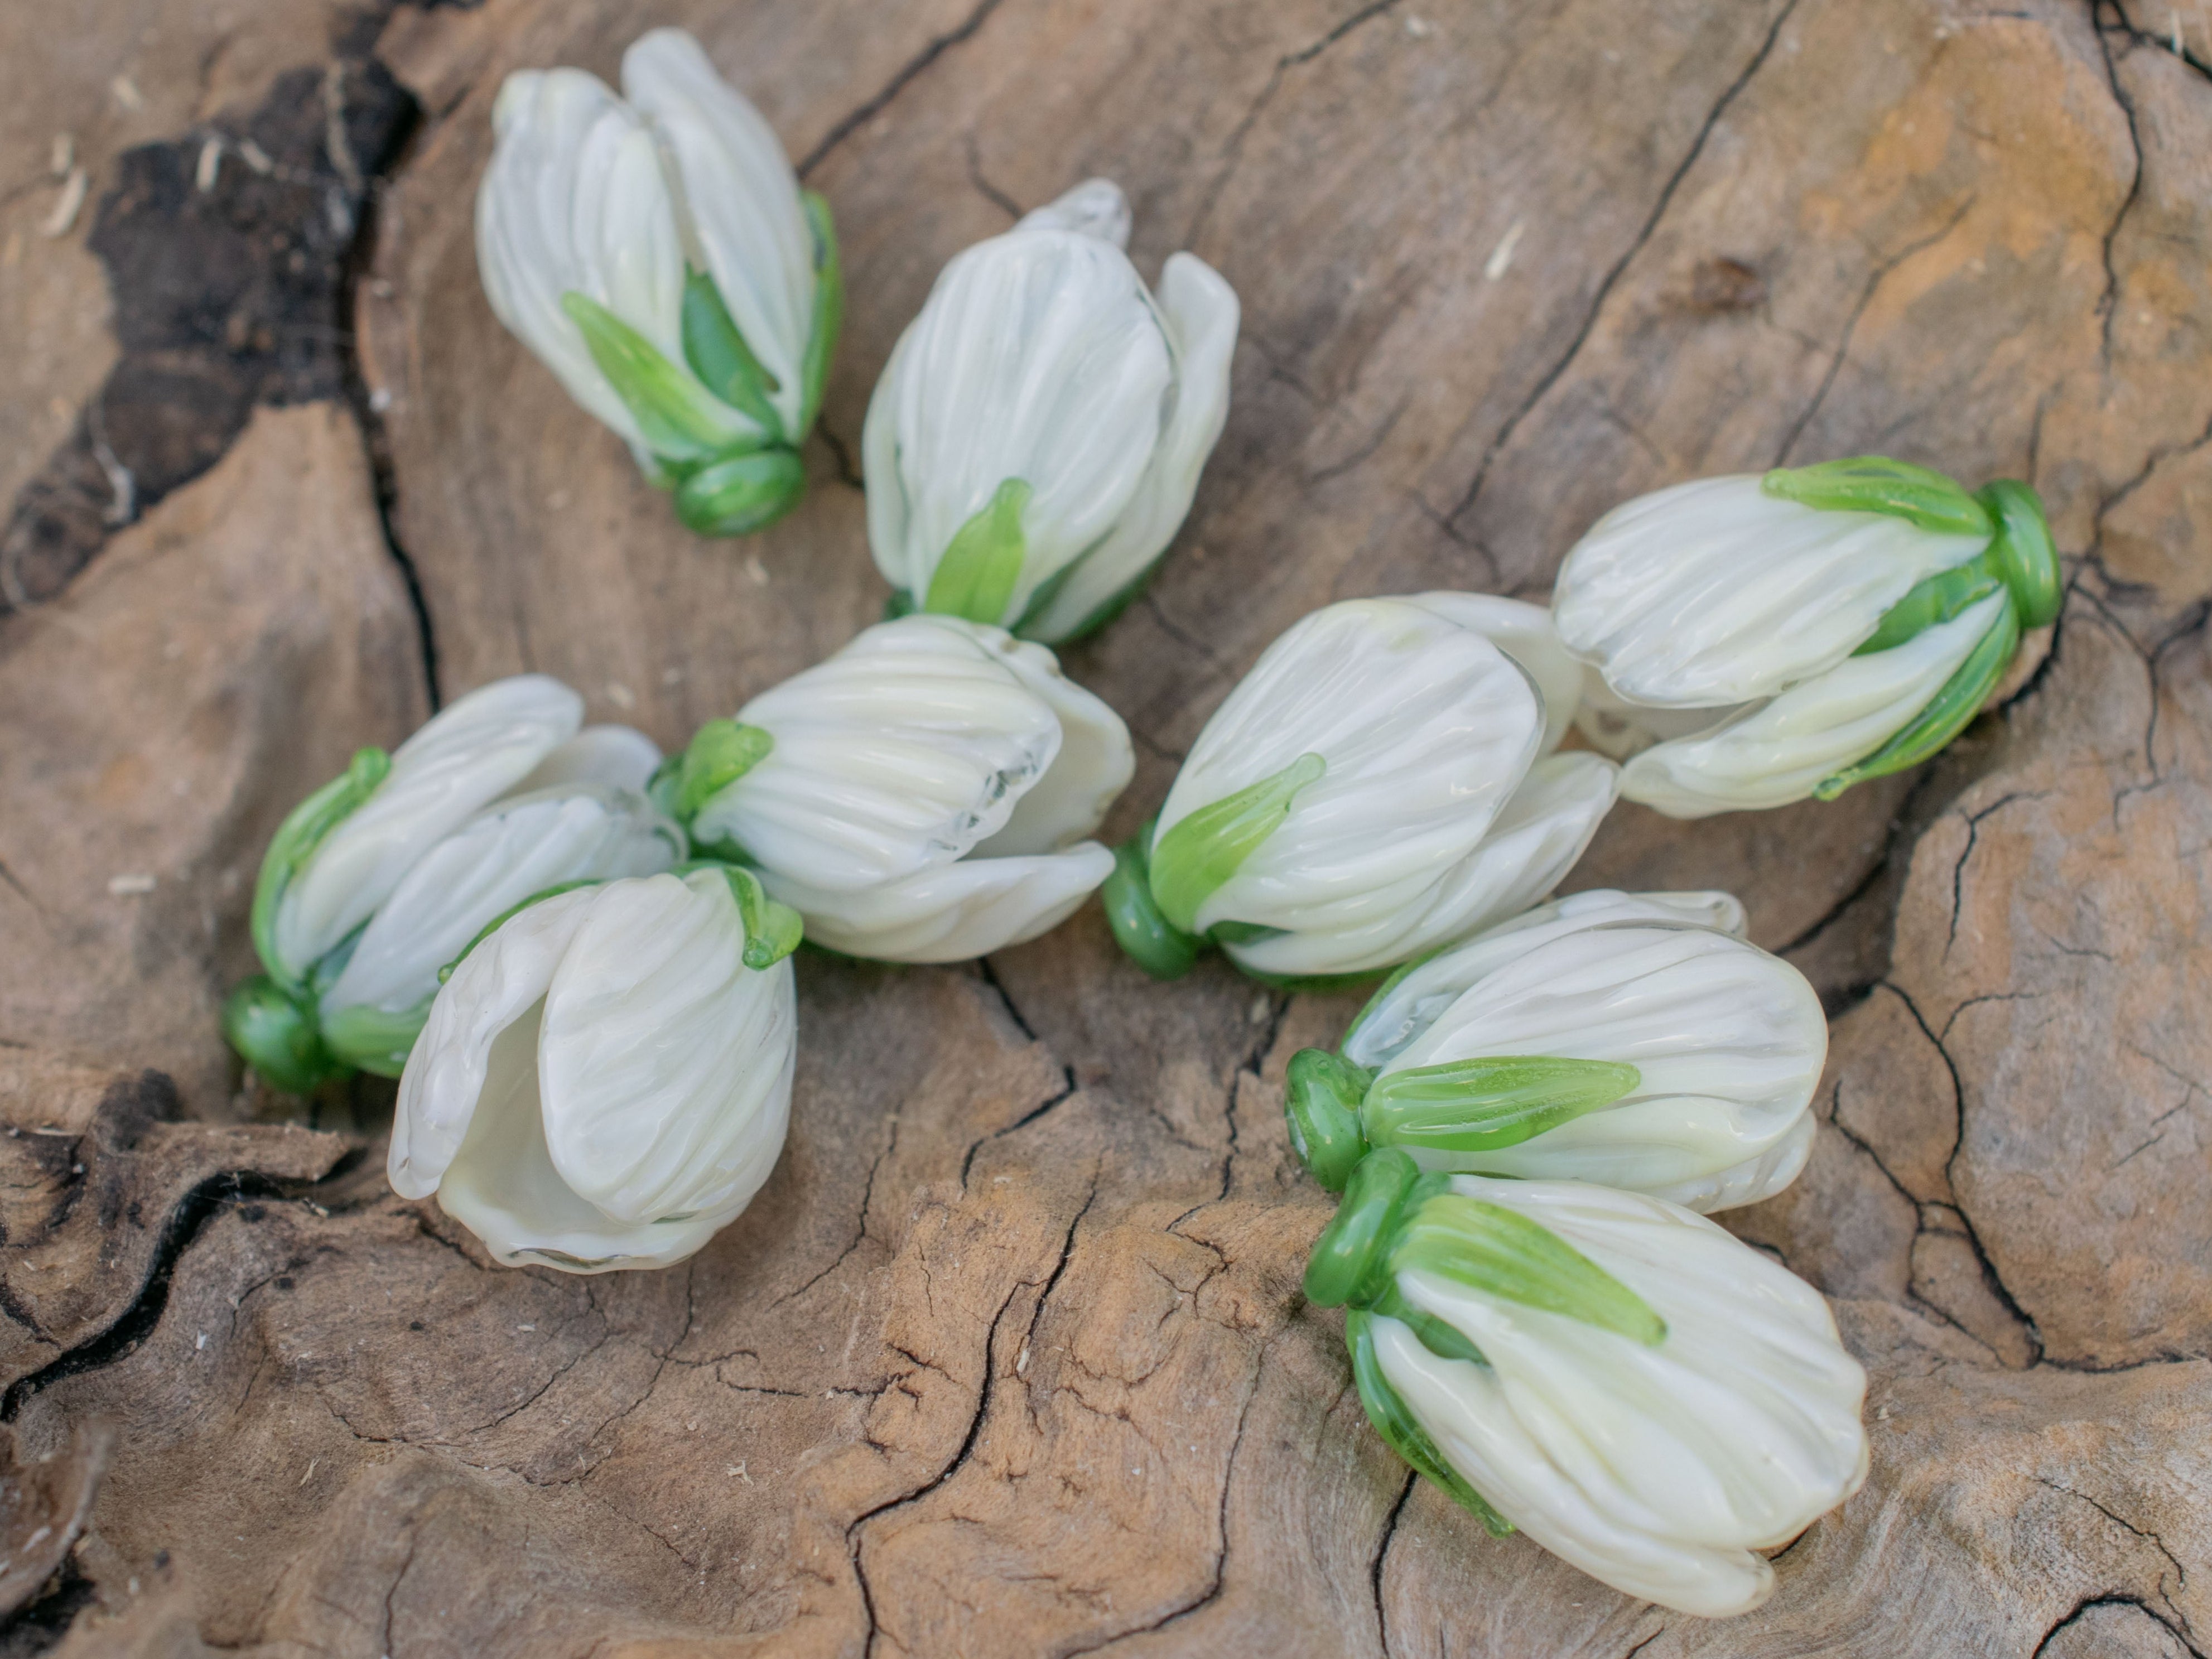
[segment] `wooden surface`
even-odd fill
[[[303,0],[92,0],[0,12],[0,1405],[1,1537],[52,1528],[0,1586],[21,1607],[0,1643],[77,1654],[710,1655],[2177,1656],[2212,1645],[2212,8],[1929,0],[489,0],[478,8]],[[760,1201],[687,1267],[592,1280],[499,1269],[434,1207],[397,1201],[380,1178],[388,1087],[299,1103],[240,1090],[212,1011],[250,959],[244,915],[258,849],[285,809],[362,742],[396,742],[438,698],[522,668],[554,672],[666,744],[835,647],[880,607],[851,460],[872,378],[944,259],[1084,176],[1127,187],[1140,267],[1189,246],[1224,272],[1245,305],[1228,429],[1151,594],[1066,665],[1130,719],[1142,763],[1109,831],[1133,828],[1234,677],[1296,616],[1334,598],[1452,585],[1541,596],[1564,548],[1613,500],[1695,474],[1876,450],[2042,490],[2067,559],[2068,604],[1990,716],[1935,766],[1818,805],[1681,826],[1622,807],[1569,885],[1728,885],[1821,989],[1835,1023],[1820,1139],[1803,1181],[1731,1224],[1825,1289],[1871,1376],[1869,1482],[1784,1554],[1765,1609],[1715,1626],[1633,1604],[1412,1483],[1363,1424],[1333,1316],[1303,1305],[1297,1273],[1327,1206],[1288,1157],[1279,1109],[1287,1055],[1337,1036],[1353,1001],[1265,994],[1214,963],[1165,988],[1116,958],[1097,912],[978,967],[896,970],[801,962],[802,1053],[790,1146]],[[470,204],[502,73],[559,61],[608,73],[635,32],[675,21],[757,101],[838,216],[850,303],[804,507],[754,542],[699,542],[491,318],[474,277]]]

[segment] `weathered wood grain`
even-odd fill
[[[2212,1641],[2212,1225],[2205,1218],[2212,787],[2212,12],[2036,0],[1998,9],[1948,0],[943,0],[332,7],[105,0],[60,44],[32,16],[0,21],[0,342],[21,368],[0,400],[0,477],[16,516],[90,503],[0,631],[0,1334],[19,1461],[112,1422],[114,1449],[75,1552],[0,1640],[97,1654],[1147,1655],[2184,1655]],[[1991,713],[1938,763],[1822,805],[1682,826],[1622,808],[1570,884],[1728,885],[1820,987],[1836,1024],[1806,1177],[1733,1224],[1826,1290],[1872,1378],[1869,1485],[1782,1555],[1766,1608],[1712,1626],[1626,1601],[1517,1539],[1498,1544],[1382,1451],[1349,1388],[1337,1321],[1303,1305],[1297,1272],[1328,1206],[1289,1158],[1279,1110],[1288,1054],[1338,1033],[1355,1000],[1267,994],[1212,964],[1164,988],[1117,958],[1097,912],[975,968],[895,970],[802,961],[803,1051],[790,1148],[754,1209],[684,1268],[589,1281],[495,1269],[464,1232],[385,1189],[375,1090],[296,1103],[236,1093],[212,1009],[243,963],[251,860],[291,799],[447,696],[523,667],[552,672],[666,744],[836,646],[879,607],[853,459],[872,379],[945,258],[1091,173],[1129,189],[1140,266],[1189,246],[1224,271],[1246,305],[1229,425],[1186,531],[1148,596],[1067,665],[1131,719],[1142,761],[1113,832],[1148,813],[1206,714],[1274,633],[1328,599],[1453,584],[1540,595],[1570,541],[1618,497],[1694,474],[1876,449],[2043,490],[2068,562],[2068,605]],[[838,214],[851,302],[803,508],[754,542],[701,543],[491,318],[475,282],[469,208],[502,73],[562,61],[609,73],[632,34],[685,25],[761,106]],[[146,355],[156,270],[183,363],[230,399],[211,453],[111,525],[88,414]],[[260,264],[224,264],[292,209],[237,167],[106,242],[139,143],[188,157],[259,131],[296,137],[298,210],[356,217]],[[77,220],[49,240],[56,131],[88,171]],[[337,117],[390,152],[350,182],[319,127]]]

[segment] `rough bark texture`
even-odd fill
[[[0,15],[0,1388],[1,1650],[112,1655],[2200,1655],[2212,1638],[2212,1218],[2201,1197],[2212,1135],[2212,13],[2042,0],[1998,9],[1937,0],[685,0],[419,5],[92,0]],[[1734,1224],[1826,1290],[1872,1378],[1870,1481],[1784,1554],[1766,1608],[1717,1626],[1632,1603],[1413,1483],[1364,1425],[1333,1316],[1304,1306],[1297,1274],[1328,1206],[1289,1159],[1279,1114],[1287,1055],[1338,1034],[1352,1000],[1266,994],[1215,964],[1162,988],[1115,957],[1097,913],[974,969],[888,970],[806,958],[794,1127],[781,1170],[749,1214],[684,1268],[589,1280],[498,1269],[434,1206],[398,1202],[380,1179],[387,1089],[292,1102],[240,1089],[213,1012],[248,959],[245,914],[258,850],[284,809],[363,743],[400,738],[438,699],[521,668],[555,672],[665,744],[837,645],[879,607],[852,459],[872,380],[944,258],[1091,173],[1129,188],[1141,266],[1188,246],[1221,268],[1246,305],[1230,422],[1188,526],[1149,595],[1067,665],[1129,716],[1143,763],[1110,831],[1133,829],[1235,675],[1293,617],[1328,599],[1448,584],[1540,595],[1571,538],[1620,496],[1692,475],[1876,449],[2043,490],[2068,562],[2067,605],[1992,713],[1935,765],[1822,805],[1682,826],[1622,808],[1570,885],[1728,885],[1821,988],[1836,1028],[1807,1176]],[[838,215],[852,302],[803,509],[754,542],[700,542],[490,317],[474,276],[470,204],[502,73],[562,61],[610,73],[631,35],[681,21],[763,109]]]

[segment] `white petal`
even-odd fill
[[[1554,587],[1554,621],[1569,651],[1599,667],[1615,691],[1632,701],[1667,707],[1726,706],[1768,696],[1842,661],[1872,633],[1881,615],[1920,580],[1976,556],[1988,538],[1936,534],[1887,514],[1818,509],[1764,494],[1757,474],[1697,480],[1635,499],[1610,512],[1569,552]]]
[[[872,550],[887,579],[921,601],[951,540],[1010,478],[1024,480],[1033,490],[1022,519],[1027,543],[1022,573],[1001,622],[1020,617],[1036,587],[1106,537],[1137,492],[1162,435],[1175,372],[1164,324],[1134,268],[1112,243],[1078,231],[1044,228],[1015,229],[967,249],[945,266],[922,310],[902,338],[872,397],[866,444]],[[898,503],[872,504],[878,491],[896,493]]]
[[[436,993],[438,970],[465,949],[483,927],[529,896],[564,882],[650,875],[670,869],[687,854],[682,831],[641,796],[586,785],[509,798],[440,842],[413,866],[366,927],[339,976],[322,995],[321,1008],[326,1020],[340,1009],[367,1006],[397,1012]]]
[[[526,674],[493,683],[460,698],[428,722],[393,752],[390,771],[371,797],[330,833],[284,894],[275,920],[276,951],[285,964],[301,974],[350,934],[387,898],[417,859],[482,807],[507,792],[580,729],[582,700],[556,679]]]
[[[970,959],[1038,937],[1072,915],[1114,870],[1114,854],[1097,842],[1085,842],[1056,853],[1015,857],[973,857],[869,889],[836,892],[813,889],[769,873],[763,878],[771,895],[801,912],[809,939],[829,949],[866,958],[911,963],[941,963]]]
[[[788,959],[760,972],[744,966],[744,928],[727,881],[718,870],[611,884],[599,890],[548,989],[539,1055],[545,1137],[552,1165],[569,1188],[613,1221],[636,1226],[690,1216],[734,1217],[766,1180],[785,1139],[795,1050],[795,993]]]
[[[1759,1202],[1787,1188],[1802,1171],[1808,1161],[1816,1131],[1816,1121],[1808,1112],[1800,1116],[1784,1135],[1754,1157],[1713,1173],[1648,1189],[1650,1195],[1706,1215]]]
[[[1159,814],[1158,837],[1193,811],[1279,773],[1310,751],[1327,761],[1325,775],[1297,793],[1285,822],[1199,909],[1200,932],[1224,919],[1313,932],[1359,926],[1397,911],[1473,852],[1536,756],[1545,723],[1541,702],[1527,674],[1485,638],[1407,600],[1386,599],[1340,602],[1308,616],[1275,641],[1203,728]]]
[[[2009,599],[2000,591],[1893,649],[1846,660],[1714,731],[1656,744],[1635,756],[1623,770],[1622,794],[1675,817],[1693,818],[1732,810],[1771,807],[1807,798],[1823,779],[1874,752],[1924,708],[2000,617]]]
[[[1582,697],[1585,670],[1560,641],[1548,608],[1500,596],[1436,591],[1414,597],[1413,601],[1486,637],[1527,672],[1542,698],[1546,710],[1545,754],[1556,749],[1574,717]]]
[[[1553,940],[1595,927],[1639,921],[1704,927],[1741,938],[1747,923],[1743,907],[1733,896],[1716,891],[1627,893],[1613,890],[1595,890],[1571,895],[1530,910],[1406,969],[1376,994],[1347,1034],[1341,1050],[1353,1063],[1373,1069],[1398,1055],[1447,1008],[1474,986]]]
[[[1015,641],[1001,630],[971,626],[975,635],[1022,684],[1051,707],[1063,737],[1059,752],[1042,776],[1020,796],[1006,824],[975,848],[975,857],[997,858],[1058,851],[1092,835],[1134,773],[1134,754],[1127,727],[1109,704],[1066,677],[1054,654],[1042,646]]]
[[[438,1188],[487,1092],[487,1079],[497,1040],[541,1002],[563,951],[580,927],[594,890],[579,890],[534,905],[509,921],[462,962],[436,999],[402,1075],[386,1168],[391,1184],[404,1197],[419,1200]],[[502,1066],[490,1093],[502,1101],[516,1085],[520,1068],[535,1076],[535,1034],[518,1049],[513,1042],[499,1048]]]
[[[1021,797],[1052,765],[1062,741],[1053,705],[1024,684],[986,641],[988,632],[954,619],[915,615],[868,629],[832,657],[751,700],[737,718],[770,732],[775,748],[763,761],[709,801],[693,821],[695,838],[736,841],[765,872],[829,891],[856,891],[954,861],[1006,826]]]
[[[704,264],[750,349],[779,386],[771,398],[788,431],[795,432],[803,402],[802,362],[814,318],[814,238],[801,206],[798,180],[777,137],[754,106],[718,75],[695,39],[678,28],[659,28],[641,36],[623,55],[623,89],[633,106],[651,120],[664,142]]]
[[[1104,541],[1082,560],[1025,631],[1051,641],[1075,633],[1152,566],[1172,540],[1188,514],[1200,477],[1225,423],[1240,306],[1233,289],[1213,270],[1191,254],[1178,252],[1165,261],[1158,298],[1175,362],[1174,407],[1152,459],[1137,489]]]
[[[1386,1374],[1447,1459],[1501,1511],[1545,1547],[1624,1592],[1703,1616],[1725,1616],[1754,1607],[1771,1586],[1771,1571],[1754,1552],[1784,1542],[1856,1489],[1867,1470],[1863,1371],[1842,1349],[1824,1302],[1808,1285],[1698,1216],[1652,1199],[1575,1182],[1491,1181],[1462,1176],[1455,1189],[1535,1219],[1638,1294],[1667,1323],[1667,1338],[1655,1349],[1566,1316],[1501,1301],[1423,1272],[1401,1273],[1398,1285],[1409,1302],[1464,1332],[1490,1363],[1439,1360],[1394,1322],[1376,1322],[1376,1348]]]
[[[1584,751],[1551,755],[1535,763],[1474,850],[1416,892],[1394,891],[1373,894],[1364,918],[1334,927],[1320,925],[1321,905],[1308,911],[1317,921],[1286,933],[1224,947],[1241,965],[1257,972],[1298,975],[1370,972],[1421,956],[1522,911],[1548,894],[1574,866],[1614,799],[1619,774],[1612,763]]]
[[[641,793],[663,757],[658,745],[641,732],[618,724],[586,727],[553,751],[509,793],[518,795],[560,786],[590,784]]]
[[[1650,1193],[1700,1182],[1756,1162],[1804,1121],[1825,1060],[1828,1030],[1817,995],[1795,968],[1740,939],[1708,928],[1610,920],[1547,933],[1542,943],[1492,965],[1383,1065],[1382,1075],[1463,1059],[1537,1055],[1633,1064],[1642,1081],[1617,1104],[1566,1122],[1517,1146],[1488,1152],[1416,1153],[1425,1164],[1541,1179],[1577,1179]]]
[[[1054,201],[1025,215],[1018,223],[1017,229],[1051,228],[1085,234],[1125,251],[1131,228],[1131,211],[1125,194],[1114,181],[1102,178],[1092,178],[1075,186]]]
[[[564,1272],[584,1273],[668,1266],[696,1253],[730,1217],[705,1212],[683,1220],[629,1224],[613,1220],[574,1193],[555,1169],[547,1146],[540,1094],[539,1048],[544,1006],[542,1000],[500,1035],[493,1048],[489,1080],[463,1146],[436,1191],[441,1207],[475,1234],[504,1265],[549,1267]]]
[[[477,262],[494,313],[557,376],[576,402],[640,450],[643,438],[625,404],[600,374],[576,325],[562,310],[562,296],[573,290],[605,305],[681,368],[680,313],[684,264],[678,224],[651,131],[604,83],[581,70],[516,72],[503,84],[494,110],[496,144],[477,196]]]

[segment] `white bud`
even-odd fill
[[[694,528],[714,534],[764,521],[795,497],[804,481],[790,450],[812,422],[828,360],[826,331],[834,325],[834,250],[811,220],[791,165],[759,112],[719,76],[692,36],[665,27],[642,35],[623,55],[622,97],[592,76],[574,69],[514,72],[502,86],[494,109],[495,150],[478,191],[476,228],[479,272],[494,313],[559,379],[579,404],[623,437],[649,474],[678,483],[678,510]],[[686,334],[687,283],[696,281],[726,316],[696,339]],[[746,489],[713,469],[766,449],[782,458]],[[737,371],[720,345],[731,330],[757,368]]]
[[[944,617],[915,616],[870,628],[832,657],[751,700],[737,718],[773,738],[769,753],[701,806],[690,827],[702,844],[733,843],[758,871],[770,894],[801,912],[810,939],[848,954],[902,961],[961,960],[1036,936],[1063,919],[1112,869],[1112,855],[1089,838],[1134,770],[1127,727],[1103,702],[1065,678],[1048,650],[1013,640],[1001,629]]]
[[[1802,1168],[1812,1136],[1809,1107],[1825,1063],[1828,1028],[1817,995],[1798,970],[1723,929],[1741,923],[1741,908],[1724,894],[1633,895],[1604,891],[1574,895],[1421,963],[1380,993],[1345,1042],[1346,1057],[1387,1079],[1396,1073],[1467,1060],[1528,1055],[1632,1066],[1639,1079],[1623,1096],[1511,1146],[1480,1152],[1406,1146],[1425,1167],[1534,1178],[1577,1179],[1638,1190],[1705,1212],[1757,1201],[1787,1186]]]
[[[1441,1320],[1479,1348],[1486,1363],[1438,1357],[1398,1320],[1376,1316],[1370,1328],[1382,1373],[1447,1462],[1494,1508],[1543,1547],[1623,1593],[1694,1615],[1727,1617],[1757,1607],[1772,1589],[1773,1571],[1759,1552],[1781,1547],[1858,1488],[1868,1469],[1863,1371],[1842,1348],[1822,1297],[1785,1269],[1692,1212],[1653,1198],[1577,1182],[1456,1177],[1454,1190],[1538,1223],[1628,1289],[1665,1322],[1664,1339],[1650,1346],[1602,1326],[1487,1293],[1432,1271],[1409,1267],[1397,1274],[1398,1292],[1416,1310]]]
[[[1323,975],[1382,969],[1467,936],[1540,900],[1571,868],[1613,799],[1616,768],[1593,754],[1548,752],[1570,716],[1578,678],[1535,606],[1454,594],[1343,601],[1306,617],[1273,644],[1203,728],[1163,806],[1151,847],[1154,894],[1162,893],[1161,847],[1184,818],[1318,755],[1325,769],[1292,797],[1286,817],[1198,907],[1190,932],[1203,933],[1226,922],[1279,930],[1270,937],[1224,939],[1224,947],[1242,966],[1275,975]]]
[[[760,971],[744,966],[745,927],[728,878],[718,869],[611,882],[549,898],[516,915],[469,953],[439,995],[402,1079],[387,1170],[394,1188],[409,1199],[432,1194],[503,1261],[585,1272],[664,1266],[691,1255],[744,1208],[772,1170],[787,1128],[795,1057],[795,993],[787,958]]]
[[[1856,781],[1916,763],[1954,735],[1998,680],[2021,630],[2057,611],[2058,566],[2039,505],[2026,486],[2000,481],[1974,497],[1942,476],[1874,457],[1788,471],[1699,480],[1637,498],[1610,513],[1567,555],[1554,591],[1554,612],[1561,641],[1592,670],[1580,720],[1593,744],[1627,762],[1621,793],[1679,818],[1833,796]]]
[[[1122,251],[1129,211],[1118,187],[1097,179],[951,260],[896,346],[872,398],[863,437],[871,544],[879,569],[917,605],[1008,626],[1048,642],[1076,635],[1155,563],[1187,514],[1199,475],[1224,422],[1239,304],[1213,270],[1186,252],[1167,259],[1156,301]],[[964,528],[991,523],[994,501],[1011,485],[1021,495],[994,536],[970,535],[950,567],[945,562]]]

